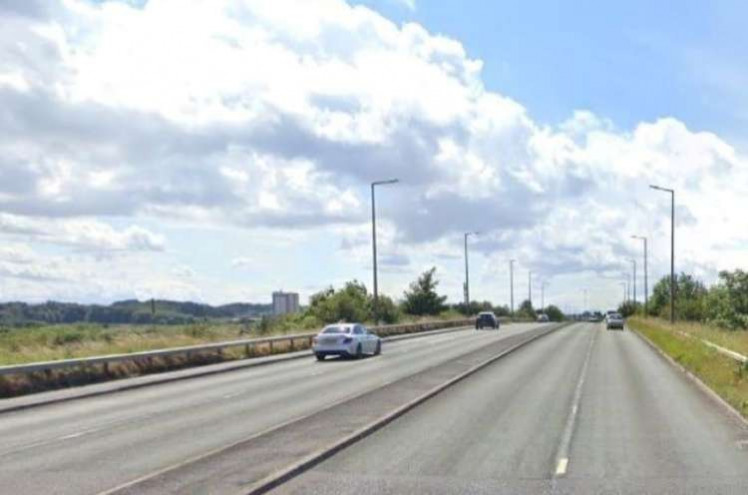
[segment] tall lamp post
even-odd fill
[[[634,305],[636,304],[637,300],[636,290],[637,272],[637,266],[636,259],[630,259],[633,269],[632,287],[633,297],[633,301]]]
[[[513,271],[513,266],[516,260],[513,259],[509,260],[510,276],[510,315],[514,318],[514,294]]]
[[[472,235],[478,235],[478,232],[465,232],[464,235],[464,249],[465,271],[465,282],[464,289],[465,303],[466,311],[468,311],[470,302],[469,289],[469,276],[468,253],[468,237]]]
[[[532,272],[530,269],[528,272],[528,298],[530,305],[531,307],[532,305]]]
[[[675,307],[675,287],[674,258],[674,250],[675,218],[675,190],[654,185],[650,185],[650,188],[660,191],[670,193],[671,197],[671,264],[670,287],[670,321],[672,325],[674,323]]]
[[[548,284],[544,281],[542,281],[541,284],[541,312],[542,310],[545,314],[546,313],[545,309],[544,298],[544,293],[545,289]]]
[[[372,243],[373,265],[373,294],[374,298],[373,311],[375,321],[378,321],[378,288],[377,265],[377,254],[376,231],[376,214],[375,191],[375,186],[394,184],[398,182],[398,179],[391,179],[389,180],[375,181],[371,183],[371,197],[372,219]]]
[[[648,247],[648,241],[646,236],[631,235],[632,239],[637,239],[643,241],[644,255],[644,314],[647,315],[648,311]]]

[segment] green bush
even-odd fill
[[[403,311],[408,314],[420,316],[425,315],[439,315],[445,308],[446,296],[441,296],[435,291],[439,283],[435,276],[436,267],[434,267],[420,275],[417,280],[410,284],[409,290],[404,292]]]

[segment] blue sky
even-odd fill
[[[461,299],[463,278],[462,238],[464,231],[482,231],[471,243],[471,292],[477,299],[508,303],[508,259],[517,259],[516,298],[527,293],[527,271],[534,271],[535,299],[542,280],[549,283],[546,300],[570,310],[579,309],[585,288],[595,308],[613,307],[621,300],[621,281],[629,277],[630,259],[642,257],[633,233],[650,238],[650,281],[669,271],[668,199],[648,189],[650,182],[678,189],[678,268],[713,283],[719,270],[748,266],[748,219],[742,218],[748,196],[747,123],[746,4],[735,2],[526,2],[368,0],[351,4],[343,0],[208,0],[204,1],[16,0],[0,3],[0,300],[109,302],[120,299],[157,297],[211,302],[268,301],[273,289],[298,290],[302,297],[352,279],[371,282],[369,183],[394,176],[401,182],[378,193],[380,289],[396,299],[421,272],[435,265],[443,292],[453,301]]]
[[[360,1],[399,22],[418,22],[434,33],[442,33],[460,40],[471,56],[485,61],[483,78],[488,88],[521,101],[537,121],[553,124],[563,121],[576,109],[587,109],[611,119],[619,128],[628,129],[640,122],[672,115],[696,130],[710,130],[742,140],[740,129],[748,123],[747,98],[743,89],[748,80],[745,64],[748,36],[744,23],[748,16],[748,2],[719,0],[706,2],[693,0],[662,2],[635,0],[623,2],[531,0],[521,1],[464,0],[459,2],[421,0],[413,10],[394,0]]]

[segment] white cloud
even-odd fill
[[[100,220],[73,219],[61,221],[52,221],[41,218],[30,218],[12,214],[0,213],[0,233],[18,236],[30,237],[37,241],[73,247],[79,249],[103,252],[132,251],[160,251],[164,249],[165,243],[164,237],[134,224],[122,230],[117,230],[110,225]]]
[[[515,256],[551,276],[579,272],[608,273],[635,251],[629,234],[640,233],[653,237],[653,266],[662,261],[667,230],[666,200],[646,189],[652,181],[676,187],[682,215],[680,263],[687,267],[748,262],[738,249],[726,249],[724,240],[745,229],[745,220],[725,213],[742,211],[747,186],[746,160],[718,135],[691,130],[672,116],[621,130],[605,117],[580,109],[557,127],[533,121],[521,103],[484,89],[481,61],[470,58],[459,41],[432,34],[414,22],[399,26],[367,8],[335,0],[300,2],[150,0],[141,8],[118,2],[70,2],[11,6],[0,19],[0,205],[0,232],[16,238],[26,236],[54,245],[111,252],[160,252],[168,239],[136,225],[142,219],[172,225],[184,222],[300,233],[327,229],[362,268],[368,265],[368,184],[375,179],[397,176],[402,182],[383,193],[380,210],[383,262],[402,272],[449,259],[466,229],[486,232],[475,248],[493,261]],[[262,270],[265,252],[232,259],[232,267]],[[118,229],[99,218],[133,218],[134,225]],[[174,273],[143,289],[168,291]],[[197,294],[194,277],[178,286],[181,295]],[[459,281],[449,279],[448,291],[459,296]]]
[[[231,267],[239,269],[250,269],[254,267],[257,263],[254,259],[246,257],[239,257],[231,260]]]

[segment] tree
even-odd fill
[[[704,319],[706,314],[705,307],[707,291],[703,283],[687,273],[682,273],[676,276],[675,299],[676,318],[681,319],[699,321]],[[665,317],[670,313],[670,277],[666,276],[659,280],[655,285],[649,301],[649,306],[648,310],[651,315]]]
[[[311,296],[308,312],[323,323],[331,323],[340,321],[353,322],[369,321],[372,308],[371,299],[364,284],[355,280],[346,283],[343,289],[336,292],[332,287],[319,292]]]
[[[524,300],[520,305],[516,312],[516,316],[522,318],[529,318],[534,320],[537,316],[532,304],[529,300]]]
[[[439,283],[435,276],[436,267],[432,267],[431,269],[421,274],[417,280],[410,284],[409,290],[405,291],[404,296],[404,300],[402,305],[404,312],[413,315],[436,315],[442,312],[445,308],[446,296],[441,296],[435,291]]]
[[[377,316],[380,321],[386,324],[390,324],[397,323],[401,316],[400,310],[393,300],[389,297],[384,295],[378,295]]]
[[[483,311],[493,311],[493,305],[488,301],[479,302],[477,301],[471,301],[469,305],[466,306],[464,302],[459,303],[452,306],[452,308],[464,315],[468,316],[477,314]]]
[[[510,316],[510,308],[506,305],[501,305],[493,307],[493,312],[498,316]]]
[[[544,313],[547,315],[550,321],[557,322],[564,321],[565,317],[562,311],[557,306],[553,305],[548,305],[545,309]]]
[[[748,328],[748,273],[741,270],[736,270],[732,272],[723,271],[719,273],[720,282],[709,290],[705,305],[708,320],[719,326],[731,329],[743,329]]]
[[[626,318],[637,313],[641,310],[641,303],[635,303],[632,301],[627,301],[619,305],[617,312],[621,314],[625,318]]]

